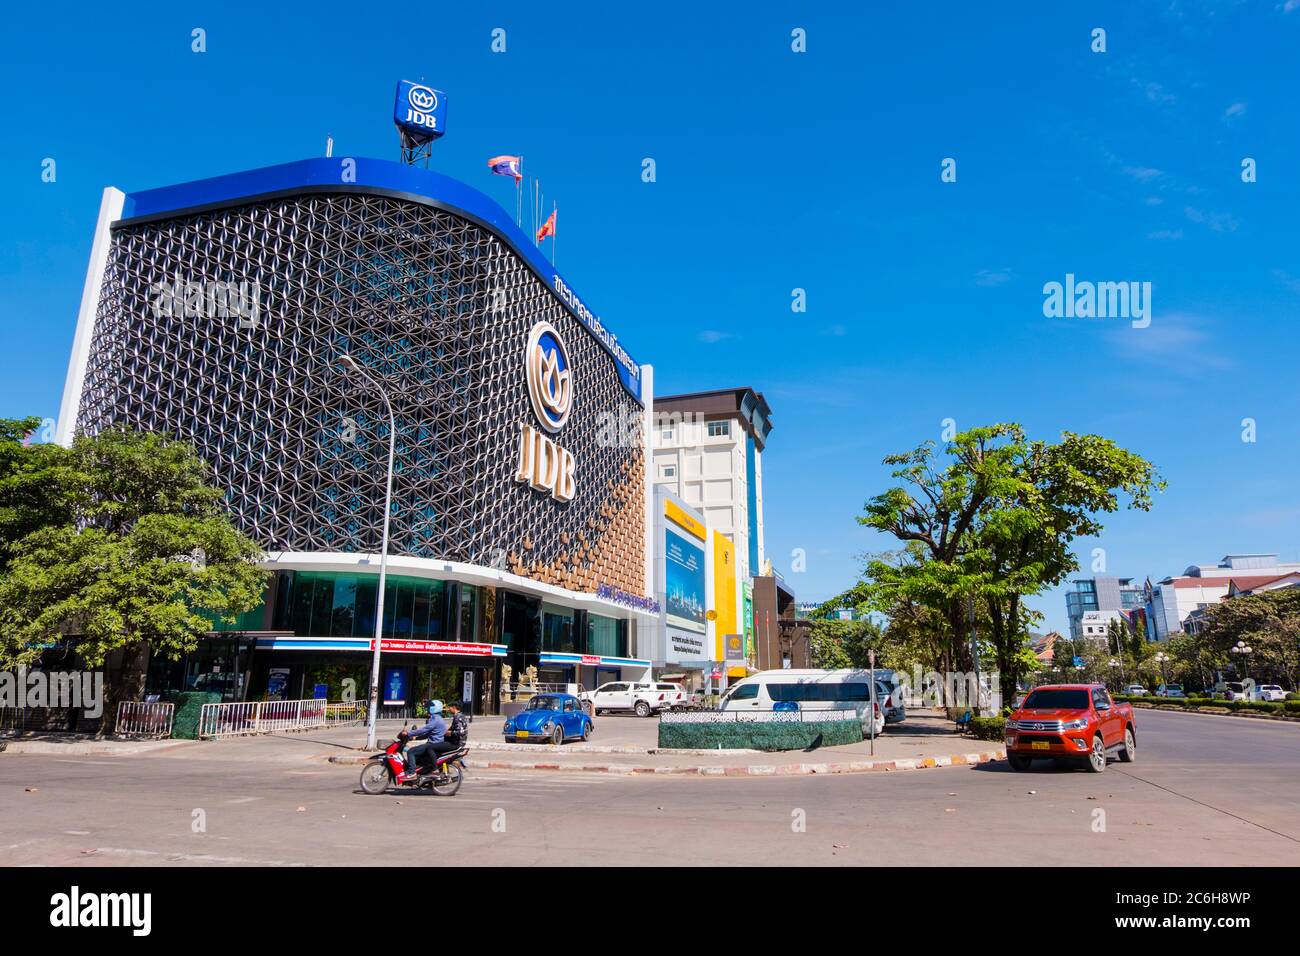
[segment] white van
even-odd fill
[[[809,712],[852,709],[861,721],[864,737],[872,733],[872,722],[868,717],[871,706],[871,672],[867,670],[782,669],[765,671],[743,679],[728,689],[718,706],[719,711],[760,712],[787,709]],[[874,735],[880,735],[885,725],[882,700],[877,699],[874,717]],[[876,670],[876,680],[880,680],[881,670]]]

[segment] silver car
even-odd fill
[[[876,693],[877,701],[885,718],[886,724],[899,723],[906,719],[906,711],[900,688],[892,687],[882,681],[876,681]]]

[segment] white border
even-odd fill
[[[83,291],[56,432],[55,441],[66,448],[72,443],[99,302],[111,242],[110,225],[122,217],[126,194],[113,187],[106,187],[103,193]]]

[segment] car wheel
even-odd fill
[[[1107,757],[1104,742],[1101,735],[1098,734],[1093,738],[1091,750],[1088,757],[1087,765],[1090,772],[1097,773],[1103,772],[1106,768]]]
[[[1032,760],[1010,751],[1007,752],[1007,760],[1010,767],[1013,771],[1020,772],[1029,770],[1032,764]]]
[[[585,743],[589,738],[593,727],[592,723],[588,721],[583,721],[583,727],[580,739]]]
[[[639,717],[649,717],[651,713],[651,708],[647,701],[636,701],[634,710],[636,715]]]
[[[1128,727],[1125,731],[1124,745],[1122,749],[1119,753],[1119,759],[1123,762],[1130,763],[1135,761],[1135,737],[1132,728]]]
[[[557,725],[553,730],[551,736],[551,743],[554,745],[559,746],[564,743],[564,732],[562,727]]]

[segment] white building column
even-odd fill
[[[116,188],[106,187],[103,193],[84,286],[55,437],[57,443],[66,447],[72,443],[89,354],[111,242],[111,224],[121,218],[126,194]]]

